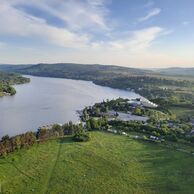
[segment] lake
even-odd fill
[[[133,98],[140,97],[135,93],[112,88],[99,86],[89,81],[84,81],[67,79],[53,78],[44,77],[26,76],[30,78],[31,82],[26,84],[18,85],[14,86],[17,91],[16,96],[7,96],[0,98],[0,137],[7,134],[11,136],[29,131],[36,131],[38,127],[49,124],[58,123],[64,123],[70,121],[76,122],[80,119],[75,111],[80,110],[86,106],[92,105],[97,102],[100,102],[107,99],[111,100],[119,97],[128,98]]]

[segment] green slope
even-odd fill
[[[26,65],[0,65],[0,71],[15,72],[26,74],[41,76],[57,77],[66,78],[78,79],[89,80],[93,81],[96,78],[105,78],[114,76],[125,75],[135,75],[133,74],[140,75],[144,74],[149,71],[135,68],[131,68],[123,67],[108,65],[101,65],[95,64],[89,65],[85,64],[63,63],[57,63],[55,64],[48,64]]]
[[[0,159],[0,178],[3,193],[12,193],[16,194],[29,193],[54,193],[65,193],[69,194],[74,193],[100,193],[134,193],[140,194],[143,193],[171,193],[192,194],[194,187],[194,158],[193,156],[167,149],[154,144],[149,144],[136,141],[123,136],[97,132],[91,133],[91,141],[86,143],[73,143],[69,137],[61,139],[49,141],[44,144],[35,146],[27,150],[23,150]]]

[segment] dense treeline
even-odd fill
[[[97,81],[95,82],[98,84],[103,85],[101,84],[107,85],[111,85],[112,87],[119,88],[127,89],[128,88],[133,89],[144,88],[148,88],[154,86],[168,86],[185,87],[192,86],[193,83],[189,81],[184,81],[186,80],[181,81],[170,79],[162,78],[158,77],[144,76],[128,76],[128,77],[121,76],[113,79],[105,79]]]
[[[30,82],[30,79],[28,78],[23,77],[20,75],[19,74],[11,73],[0,72],[0,82],[9,84],[10,85],[16,84],[20,84],[28,82]]]
[[[91,119],[88,119],[84,127],[83,128],[83,123],[77,124],[73,124],[72,122],[66,123],[62,126],[57,124],[52,125],[50,128],[42,127],[37,130],[37,132],[27,132],[23,134],[17,135],[13,137],[10,137],[7,135],[3,137],[2,138],[0,142],[0,156],[5,155],[16,150],[18,150],[22,148],[27,148],[35,144],[36,143],[42,143],[46,141],[47,140],[65,136],[66,135],[72,135],[74,141],[88,141],[90,138],[86,130],[106,130],[108,125],[108,122],[105,117],[97,120],[93,118],[89,118]]]
[[[4,94],[14,95],[16,92],[16,90],[11,86],[9,84],[0,82],[0,94],[1,92],[0,96],[2,96]]]
[[[194,82],[192,81],[179,80],[147,76],[120,76],[122,77],[100,79],[93,81],[97,84],[105,86],[127,90],[131,90],[145,97],[151,101],[157,101],[157,99],[163,99],[169,107],[172,106],[184,107],[185,106],[194,106]]]
[[[24,134],[19,135],[12,137],[11,138],[7,135],[3,137],[2,138],[0,142],[0,156],[5,155],[16,150],[18,150],[22,148],[27,148],[38,142],[38,143],[42,143],[47,140],[50,139],[59,137],[63,137],[65,135],[74,135],[76,141],[82,141],[82,138],[84,138],[83,141],[89,140],[89,136],[88,135],[84,130],[82,124],[73,124],[72,121],[61,126],[57,124],[53,125],[50,129],[44,128],[39,128],[37,132],[27,132]]]
[[[120,76],[122,77],[118,77],[110,79],[108,78],[93,81],[97,84],[111,87],[115,88],[133,90],[136,92],[149,99],[161,97],[167,98],[173,96],[177,95],[177,87],[179,89],[184,87],[191,88],[194,86],[193,82],[189,81],[181,80],[183,81],[177,80],[169,79],[157,77],[145,76]],[[192,96],[187,93],[180,92],[182,93],[178,94],[182,96],[179,97],[183,98],[183,97],[188,99]],[[176,89],[172,89],[174,86]]]
[[[12,86],[14,84],[21,84],[29,82],[30,80],[29,78],[25,78],[17,74],[10,73],[6,73],[0,72],[0,96],[7,95],[13,95],[17,92],[16,91]]]
[[[107,100],[100,103],[96,103],[91,107],[87,107],[83,110],[84,116],[87,112],[90,116],[98,116],[102,115],[100,113],[104,112],[108,112],[108,110],[121,111],[130,111],[131,109],[131,108],[128,102],[128,99],[127,99],[117,98],[119,99],[111,100]]]
[[[35,134],[31,132],[27,132],[27,133],[15,136],[16,137],[9,138],[9,136],[5,135],[7,136],[2,137],[1,141],[0,142],[0,155],[2,155],[12,152],[16,150],[18,150],[24,147],[28,147],[32,145],[36,142],[36,138]]]

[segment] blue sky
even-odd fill
[[[148,67],[189,66],[194,66],[194,1],[192,0],[1,0],[0,7],[0,63],[36,63],[45,62],[49,63],[60,62],[93,63],[118,65],[143,68]]]

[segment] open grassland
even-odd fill
[[[194,110],[191,106],[191,108],[181,107],[172,106],[168,109],[173,113],[176,114],[177,118],[180,118],[178,119],[182,118],[193,117],[194,115]]]
[[[144,193],[160,193],[165,194],[169,193],[192,194],[194,189],[194,156],[164,148],[155,144],[141,142],[133,140],[128,137],[99,132],[91,132],[91,141],[86,143],[78,143],[72,142],[70,137],[49,141],[44,144],[36,145],[27,150],[22,150],[9,155],[5,158],[0,158],[0,179],[2,191],[4,193],[24,194],[31,193],[41,194],[46,193],[65,193],[70,194],[85,193],[122,193],[135,193],[139,194]]]

